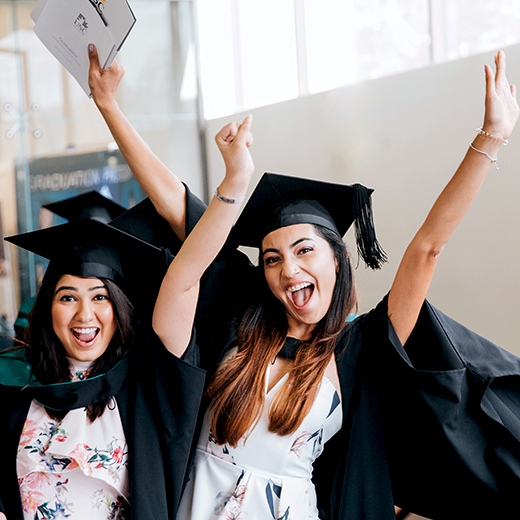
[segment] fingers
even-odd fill
[[[214,138],[219,146],[224,145],[228,145],[232,143],[238,146],[244,145],[248,147],[252,146],[253,139],[250,130],[252,122],[252,115],[248,115],[240,125],[235,122],[230,123],[220,130]]]
[[[496,71],[496,82],[502,82],[507,83],[506,72],[506,61],[505,54],[501,49],[495,57]]]
[[[241,144],[243,143],[245,146],[250,147],[252,144],[253,137],[250,130],[252,123],[252,116],[250,113],[244,120],[240,126],[239,126],[236,138],[238,143]]]
[[[100,70],[98,55],[97,50],[95,45],[91,43],[91,44],[88,45],[88,55],[90,63],[90,68],[91,70],[96,72]]]
[[[227,125],[220,130],[215,137],[215,140],[219,145],[228,143],[233,142],[238,130],[238,125],[234,122]]]
[[[489,99],[495,92],[495,78],[492,70],[490,66],[486,64],[484,67],[485,69],[486,91],[486,95]]]
[[[89,44],[88,48],[88,52],[90,63],[90,68],[92,72],[102,74],[106,71],[110,71],[115,73],[115,76],[121,79],[124,74],[124,70],[122,66],[118,64],[117,60],[114,60],[109,68],[103,69],[100,67],[98,53],[95,44]]]

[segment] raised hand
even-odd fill
[[[496,76],[489,65],[485,65],[486,84],[485,115],[484,119],[483,130],[497,137],[507,139],[510,135],[516,123],[519,116],[519,106],[516,97],[516,89],[515,85],[509,85],[506,75],[506,59],[504,51],[499,51],[495,57],[496,71]]]
[[[405,343],[414,327],[442,250],[469,209],[481,186],[489,170],[492,163],[496,164],[498,152],[502,144],[502,140],[509,137],[517,121],[519,114],[519,108],[516,98],[516,88],[509,85],[506,76],[505,54],[501,51],[495,56],[496,76],[489,66],[485,66],[486,86],[485,116],[483,127],[484,133],[478,132],[458,169],[436,201],[426,219],[407,249],[402,260],[388,298],[388,313],[395,330],[402,343]]]
[[[119,84],[124,74],[124,69],[115,60],[108,69],[104,69],[100,68],[99,60],[97,50],[94,44],[89,44],[88,48],[90,64],[88,81],[91,91],[93,100],[100,109],[107,107],[114,101],[116,92]]]
[[[240,125],[234,122],[227,125],[215,136],[215,140],[224,160],[226,168],[226,178],[230,179],[238,175],[244,174],[247,176],[251,176],[254,170],[254,164],[248,148],[253,144],[253,137],[251,131],[252,115],[248,115]]]
[[[179,357],[183,354],[190,340],[197,301],[200,281],[202,276],[223,246],[239,211],[240,203],[243,199],[255,167],[248,149],[252,144],[251,124],[253,117],[247,116],[241,124],[231,123],[225,126],[214,138],[222,154],[226,167],[226,173],[207,209],[195,227],[188,236],[180,250],[171,264],[161,286],[153,314],[153,328],[168,350]]]

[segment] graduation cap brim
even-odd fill
[[[260,248],[262,240],[270,230],[269,223],[277,207],[282,203],[300,199],[316,201],[327,210],[340,236],[345,234],[354,220],[353,209],[353,186],[337,184],[328,182],[271,173],[264,173],[242,212],[233,230],[233,237],[241,245]]]
[[[127,277],[140,271],[145,278],[147,269],[152,270],[154,265],[163,261],[163,253],[160,249],[125,232],[93,219],[84,219],[5,238],[9,242],[50,260],[52,269],[58,269],[63,274],[69,274],[77,276],[91,276],[109,278],[124,288],[129,286]]]
[[[86,218],[95,218],[106,223],[116,218],[125,212],[127,209],[96,191],[92,191],[60,201],[43,205],[42,207],[70,221]]]
[[[70,274],[76,276],[89,276],[99,278],[107,278],[115,282],[126,294],[138,311],[142,322],[151,318],[160,285],[168,267],[168,258],[161,249],[123,231],[93,219],[80,220],[6,238],[7,241],[50,260],[49,268],[61,274]]]
[[[343,237],[352,224],[356,223],[356,239],[359,251],[367,265],[376,269],[386,260],[386,255],[377,242],[372,219],[371,202],[371,193],[374,191],[359,184],[346,185],[273,173],[264,173],[242,212],[233,230],[232,239],[238,245],[261,248],[262,239],[272,231],[281,227],[303,223],[317,224],[328,228]]]
[[[110,226],[121,230],[131,235],[144,240],[149,243],[157,247],[165,247],[175,254],[179,249],[182,243],[175,234],[165,219],[160,216],[153,205],[150,199],[146,198],[127,211],[117,218],[110,222]]]
[[[144,240],[158,247],[168,248],[172,254],[176,254],[182,245],[182,241],[177,237],[170,226],[164,218],[157,212],[150,199],[146,198],[132,208],[128,210],[109,224],[115,227]],[[206,205],[192,193],[186,185],[186,223],[185,231],[187,236],[190,233],[206,209]]]

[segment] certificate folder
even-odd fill
[[[46,47],[71,74],[76,79],[87,95],[91,96],[88,80],[89,61],[88,52],[88,43],[94,43],[97,49],[101,68],[108,68],[112,63],[135,23],[136,19],[127,1],[128,0],[39,0],[31,13],[31,18],[35,21],[34,32]]]

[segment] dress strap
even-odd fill
[[[271,367],[271,363],[269,363],[267,367],[266,374],[265,385],[265,389],[264,394],[266,395],[268,394],[270,375]]]

